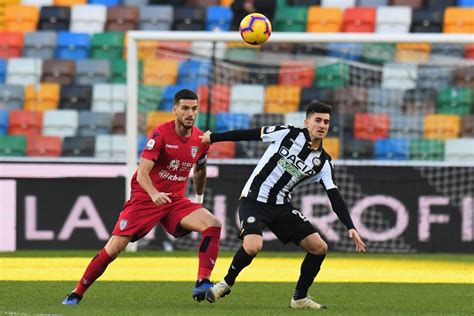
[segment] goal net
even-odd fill
[[[348,168],[354,165],[392,164],[413,166],[416,172],[459,205],[463,204],[462,196],[473,195],[474,177],[471,164],[467,162],[473,149],[474,60],[465,58],[465,45],[473,41],[470,35],[419,34],[388,35],[374,34],[348,34],[274,33],[268,43],[255,47],[244,44],[237,33],[185,32],[134,32],[128,32],[127,69],[128,106],[127,111],[127,163],[130,177],[136,167],[137,156],[151,130],[160,123],[172,120],[173,95],[184,87],[198,92],[200,109],[197,124],[200,129],[221,132],[228,130],[283,124],[302,126],[307,105],[315,99],[332,105],[331,125],[325,148],[336,161],[336,181],[350,208],[371,192],[365,192]],[[209,163],[239,164],[244,159],[246,164],[255,164],[267,147],[261,141],[235,144],[223,143],[212,147]],[[159,239],[161,244],[150,240],[142,241],[139,246],[172,249],[194,249],[200,240],[196,233],[176,240],[168,236]],[[386,230],[392,224],[377,206],[367,208],[361,220],[364,226],[374,232]],[[374,251],[410,252],[414,249],[400,237],[382,241],[369,241],[369,247]],[[239,229],[235,218],[227,216],[221,249],[235,249],[241,244],[237,237]],[[313,185],[299,188],[293,195],[293,204],[299,209],[307,196],[324,196],[323,189]],[[353,250],[353,242],[346,237],[346,229],[336,221],[332,229],[340,237],[332,246],[338,250]],[[212,188],[207,187],[204,206],[213,212],[216,205]],[[314,216],[326,216],[330,208],[323,203],[310,209]],[[191,180],[187,192],[194,195]],[[242,184],[234,189],[241,190]]]

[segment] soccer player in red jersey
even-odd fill
[[[72,293],[63,300],[64,305],[78,305],[85,292],[97,278],[101,276],[109,264],[116,258],[129,242],[134,242],[145,236],[154,227],[160,223],[168,233],[176,237],[181,237],[192,231],[200,232],[202,236],[198,252],[199,262],[197,281],[193,291],[193,298],[199,301],[203,300],[207,289],[211,288],[210,277],[218,255],[221,225],[214,215],[202,206],[206,175],[206,162],[209,145],[201,143],[199,136],[204,134],[194,125],[198,111],[197,95],[192,90],[182,89],[175,94],[173,111],[177,119],[160,125],[153,130],[146,145],[141,154],[139,166],[131,181],[131,197],[125,204],[110,238],[106,245],[91,261]],[[184,196],[190,170],[194,166],[193,176],[196,195],[196,201],[192,202]]]

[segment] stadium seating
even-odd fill
[[[468,88],[454,88],[449,87],[438,90],[437,103],[437,113],[450,114],[466,115],[471,113],[474,99],[472,90]]]
[[[205,30],[210,31],[227,31],[230,29],[230,25],[232,18],[232,12],[230,8],[219,6],[208,6],[207,9]]]
[[[389,133],[390,123],[390,117],[386,114],[357,113],[356,113],[354,117],[354,138],[364,140],[370,140],[374,141],[380,139],[387,138]]]
[[[376,160],[409,160],[409,143],[408,139],[396,138],[389,138],[387,139],[380,139],[375,141],[374,148],[374,155]]]
[[[38,58],[11,58],[8,62],[7,77],[6,82],[9,84],[27,85],[30,84],[39,84],[42,71],[42,60]]]
[[[356,3],[356,0],[321,0],[321,6],[324,7],[338,7],[342,9],[351,8],[349,7],[354,7]]]
[[[24,90],[23,86],[19,85],[8,85],[4,84],[0,86],[0,108],[8,110],[22,109],[24,100]]]
[[[445,145],[445,160],[450,161],[474,161],[474,138],[460,138],[458,139],[450,139],[446,140]]]
[[[444,10],[448,7],[452,7],[457,5],[456,4],[457,0],[427,0],[426,3],[427,7],[430,9],[440,10]]]
[[[474,137],[474,115],[466,115],[462,117],[461,122],[461,137]]]
[[[63,141],[62,150],[61,156],[66,157],[93,157],[95,148],[95,138],[90,136],[85,137],[77,136],[71,137],[64,137]]]
[[[458,115],[450,114],[429,114],[425,116],[424,123],[424,138],[429,139],[433,139],[444,140],[452,138],[458,138],[460,131],[460,118]]]
[[[0,135],[0,156],[26,156],[26,137],[22,135]]]
[[[404,92],[403,101],[402,111],[407,114],[429,114],[435,112],[435,107],[436,93],[435,89],[409,89]]]
[[[397,89],[412,89],[416,87],[417,77],[418,76],[417,65],[412,63],[411,64],[399,63],[391,63],[389,62],[384,64],[382,72],[382,87],[390,89],[390,88]]]
[[[458,87],[464,87],[474,89],[474,66],[469,66],[471,67],[467,67],[456,69],[453,72],[453,84]]]
[[[208,84],[208,80],[211,69],[211,63],[207,61],[202,61],[195,59],[192,59],[180,62],[178,69],[177,83],[185,85],[188,84],[192,84],[197,82],[200,84]]]
[[[42,32],[33,32],[25,33],[24,40],[23,57],[37,57],[43,59],[53,59],[55,55],[56,48],[57,36],[55,32],[49,31]]]
[[[417,82],[416,84],[417,88],[426,89],[440,89],[444,87],[450,86],[452,81],[452,75],[451,71],[450,71],[445,68],[439,67],[435,65],[420,65],[418,68],[417,78]]]
[[[126,135],[98,135],[95,140],[95,148],[94,152],[96,158],[102,158],[122,160],[126,160],[126,150],[127,146],[126,141]]]
[[[24,43],[24,37],[23,33],[17,32],[0,32],[0,41],[3,45],[0,45],[0,58],[4,58],[19,57],[21,56]]]
[[[124,32],[137,29],[139,18],[139,11],[138,7],[134,6],[120,6],[116,5],[107,9],[107,14],[106,21],[105,30],[109,32]]]
[[[315,73],[314,64],[310,62],[286,61],[281,61],[280,66],[278,80],[279,85],[295,85],[301,87],[311,87],[313,84]]]
[[[0,59],[0,84],[1,84],[5,83],[7,70],[7,61],[2,59]]]
[[[57,157],[61,155],[62,149],[61,138],[54,136],[38,136],[29,139],[27,145],[27,156]]]
[[[396,62],[413,63],[425,63],[430,60],[431,50],[431,44],[416,44],[400,43],[396,45]]]
[[[85,59],[88,57],[91,43],[90,42],[90,37],[88,34],[82,33],[58,32],[57,41],[57,46],[56,57],[60,59],[73,59],[71,60]]]
[[[210,150],[208,154],[208,158],[213,159],[219,159],[234,158],[236,153],[236,143],[232,142],[217,142],[219,143],[212,144]]]
[[[120,32],[107,32],[103,33],[96,33],[92,35],[91,41],[90,58],[95,59],[100,59],[115,60],[121,58],[124,44],[124,33]]]
[[[285,113],[285,124],[296,127],[303,127],[303,123],[306,117],[306,114],[307,113],[299,111],[301,112],[291,112]]]
[[[327,46],[328,51],[328,55],[331,56],[348,60],[356,60],[356,61],[361,59],[362,51],[362,44],[354,43],[329,43]]]
[[[44,6],[51,6],[55,3],[54,2],[53,0],[21,0],[21,4],[24,5],[34,5],[39,7],[40,8]]]
[[[154,6],[140,6],[140,13],[139,30],[171,30],[173,21],[174,13],[174,8],[170,5],[158,5]]]
[[[245,113],[229,113],[221,112],[216,115],[216,132],[222,132],[230,130],[239,129],[246,129],[250,128],[250,119],[249,114]]]
[[[151,134],[152,130],[161,124],[172,120],[176,118],[175,117],[174,114],[170,112],[156,111],[154,112],[149,112],[148,115],[146,125],[146,134],[149,135]]]
[[[26,86],[25,92],[24,109],[28,111],[39,111],[54,110],[58,108],[60,93],[60,88],[59,84],[55,83],[43,83],[38,85],[30,85]]]
[[[336,63],[321,65],[316,65],[316,73],[314,82],[314,86],[320,88],[337,88],[344,87],[349,77],[349,65],[342,63],[338,62]]]
[[[72,6],[70,26],[70,32],[87,33],[95,33],[104,32],[104,28],[106,20],[106,7],[103,5],[87,5],[76,5]]]
[[[268,113],[279,113],[283,114],[289,112],[293,112],[297,111],[299,106],[300,102],[301,87],[296,86],[284,85],[268,85],[265,90],[265,100],[264,111]],[[231,111],[234,107],[231,102]],[[247,108],[245,108],[247,113],[250,113]],[[239,111],[243,113],[243,110]]]
[[[376,13],[376,8],[347,8],[344,13],[342,29],[342,32],[371,32],[371,33],[375,31]]]
[[[413,14],[412,19],[413,19],[411,27],[411,32],[416,33],[438,33],[442,32],[443,26],[443,21],[444,17],[443,15],[443,11],[425,9],[423,8],[419,9],[413,10]]]
[[[87,86],[71,85],[69,86],[61,86],[60,97],[60,103],[59,108],[62,109],[87,110],[91,110],[92,90],[92,86]]]
[[[332,159],[339,159],[340,157],[341,147],[339,139],[334,137],[328,137],[323,140],[323,145],[326,152],[330,155]]]
[[[95,112],[83,111],[79,111],[79,119],[77,135],[84,137],[89,136],[106,135],[111,133],[112,129],[112,122],[113,114],[111,113]]]
[[[71,60],[45,60],[43,63],[43,69],[41,80],[42,82],[57,83],[63,85],[70,85],[74,83],[75,76],[76,70],[75,62]]]
[[[412,20],[412,8],[405,6],[401,6],[397,7],[378,7],[376,17],[377,24],[376,25],[376,33],[407,33],[409,32]]]
[[[346,159],[374,159],[374,145],[373,141],[369,140],[350,139],[345,141],[343,148],[343,157]]]
[[[39,9],[35,6],[11,5],[6,7],[5,12],[3,23],[4,23],[4,30],[11,32],[28,32],[35,31],[36,29],[39,18]]]
[[[275,15],[275,22],[273,27],[275,31],[290,32],[305,32],[309,13],[306,7],[295,6],[293,7],[277,8]]]
[[[338,8],[324,8],[313,6],[308,9],[307,30],[309,32],[339,32],[342,26],[342,11]]]
[[[386,6],[389,4],[389,0],[358,0],[357,2],[358,6],[363,7],[373,7]]]
[[[9,114],[10,112],[4,109],[0,109],[0,135],[6,135],[8,131],[9,119]]]
[[[54,4],[58,6],[74,6],[82,4],[86,4],[87,2],[87,0],[54,0]]]
[[[127,100],[127,92],[125,84],[117,84],[97,83],[99,84],[94,84],[93,88],[92,107],[92,111],[97,112],[109,112],[113,113],[118,112],[125,112],[126,108]]]
[[[424,139],[411,139],[409,147],[410,154],[409,159],[412,160],[444,160],[444,141],[440,140]]]
[[[164,86],[169,85],[173,85],[177,83],[178,71],[178,61],[171,59],[147,59],[144,61],[143,82],[146,85],[159,85]]]
[[[193,31],[204,30],[206,19],[206,9],[203,7],[187,7],[175,6],[174,9],[173,26],[173,30],[188,31]]]
[[[70,7],[61,7],[49,6],[45,6],[41,8],[38,26],[38,30],[48,31],[68,31],[70,22],[71,15],[71,11]]]
[[[112,123],[112,134],[125,134],[126,131],[125,126],[126,126],[125,119],[126,121],[125,113],[123,112],[118,112],[113,114]]]
[[[78,124],[78,112],[75,110],[59,110],[55,111],[45,111],[43,114],[43,129],[42,136],[59,136],[63,138],[67,136],[75,136],[77,132]]]
[[[474,33],[474,19],[472,18],[474,15],[474,8],[458,8],[450,7],[445,10],[444,19],[444,24],[443,31],[446,33]]]
[[[110,64],[108,60],[90,59],[82,59],[76,61],[76,70],[75,83],[81,85],[92,85],[96,83],[101,83],[108,82],[112,76]]]
[[[237,85],[239,84],[231,86],[230,101],[229,112],[234,113],[249,113],[247,114],[261,113],[264,111],[265,89],[263,85]]]
[[[29,111],[15,110],[10,112],[9,122],[8,129],[8,134],[13,135],[23,135],[29,138],[36,136],[41,135],[42,131],[43,117],[43,113],[36,111]]]

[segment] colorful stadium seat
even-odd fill
[[[354,117],[354,138],[364,140],[371,140],[373,141],[379,139],[387,138],[389,133],[390,121],[389,115],[385,114],[359,113],[356,113]]]
[[[219,159],[234,158],[236,154],[236,143],[232,142],[220,142],[212,144],[208,154],[208,158],[213,159]]]
[[[70,137],[65,137],[63,141],[62,151],[61,156],[66,157],[93,157],[95,148],[95,137],[87,136],[84,137],[80,136],[74,136]]]
[[[405,89],[412,89],[416,87],[418,71],[417,73],[417,64],[411,63],[392,63],[388,62],[383,65],[382,76],[382,88]]]
[[[75,62],[71,60],[45,60],[43,63],[43,70],[41,80],[42,82],[57,83],[64,85],[70,85],[74,83],[75,73],[76,71],[75,66]]]
[[[157,127],[157,126],[161,124],[175,119],[175,115],[171,112],[156,111],[154,112],[149,112],[147,117],[146,128],[147,126],[146,133],[148,135],[150,135],[153,129]]]
[[[324,88],[318,88],[312,87],[310,88],[305,88],[301,89],[300,104],[298,111],[306,111],[308,104],[315,100],[317,100],[329,104],[335,104],[335,100],[334,89]]]
[[[306,113],[302,111],[297,111],[299,112],[291,112],[285,113],[285,124],[296,127],[303,127],[303,123],[306,118]]]
[[[174,59],[150,59],[152,58],[144,60],[143,75],[143,83],[146,85],[159,85],[163,86],[168,85],[173,85],[177,83],[178,71],[178,61]]]
[[[409,89],[404,92],[403,101],[402,111],[407,114],[424,114],[422,115],[433,113],[435,112],[436,98],[436,89]]]
[[[76,61],[76,72],[75,83],[81,85],[92,85],[96,83],[104,83],[109,81],[112,75],[111,70],[110,64],[108,60],[100,59],[82,59]]]
[[[78,136],[94,136],[101,135],[110,134],[112,130],[112,122],[113,114],[111,113],[100,112],[80,111],[79,114],[79,123],[77,133]]]
[[[473,20],[474,12],[474,8],[462,8],[450,7],[445,10],[444,17],[444,25],[443,29],[444,33],[470,33],[470,34],[474,33],[474,18]]]
[[[470,114],[472,110],[472,106],[474,101],[473,92],[471,89],[462,87],[449,87],[438,90],[437,101],[437,112],[444,114],[454,114],[463,115]]]
[[[108,112],[112,113],[119,112],[126,112],[127,96],[127,90],[125,84],[116,84],[98,83],[93,85],[92,111],[97,112]]]
[[[179,63],[178,72],[177,83],[182,85],[196,83],[200,85],[203,84],[208,84],[212,69],[211,68],[211,62],[207,61],[195,59],[188,59],[190,60],[183,61]]]
[[[356,43],[330,43],[327,45],[328,55],[331,56],[347,60],[360,60],[362,53],[362,44]]]
[[[297,86],[285,85],[270,85],[266,86],[265,93],[265,104],[264,111],[267,113],[282,113],[293,112],[297,111],[299,106],[300,102],[301,87]],[[232,103],[231,108],[232,110]]]
[[[0,32],[0,41],[2,44],[0,47],[0,58],[20,57],[21,55],[24,44],[24,37],[23,33],[17,32]]]
[[[412,8],[413,9],[418,9],[422,7],[424,5],[423,0],[392,0],[391,3],[391,5],[396,6],[408,6]]]
[[[413,19],[411,28],[411,32],[418,33],[438,33],[442,32],[443,24],[443,15],[444,15],[443,11],[426,9],[425,7],[421,9],[417,9],[413,11]]]
[[[70,30],[71,32],[86,33],[96,33],[103,32],[106,19],[106,6],[102,5],[73,5],[71,13]]]
[[[134,6],[114,6],[108,8],[106,21],[105,30],[109,32],[125,32],[131,30],[136,30],[138,25],[139,19],[139,11],[138,7]]]
[[[216,132],[222,132],[230,130],[239,129],[246,129],[250,128],[250,118],[249,114],[245,113],[229,113],[221,112],[216,115]]]
[[[363,44],[362,49],[362,53],[361,60],[370,63],[381,64],[395,60],[395,45],[391,43],[376,43],[374,44]]]
[[[179,6],[175,6],[174,9],[173,30],[188,31],[193,31],[204,30],[205,23],[206,19],[206,9],[203,7],[195,7]]]
[[[36,6],[40,8],[44,6],[51,6],[54,4],[53,0],[21,0],[21,4],[24,5],[32,5]]]
[[[376,21],[377,21],[376,30],[377,33],[407,33],[409,32],[412,20],[412,8],[405,6],[400,6],[398,7],[378,7]]]
[[[470,137],[470,138],[474,137],[474,115],[470,114],[472,115],[466,115],[461,118],[461,131],[460,136],[463,137]]]
[[[30,137],[41,135],[42,131],[42,121],[43,119],[42,112],[34,111],[29,111],[15,110],[10,112],[10,117],[9,121],[8,134],[13,135],[22,135]]]
[[[453,82],[455,86],[460,87],[464,87],[474,89],[474,66],[467,66],[462,68],[458,68],[453,71]]]
[[[375,141],[374,150],[375,160],[409,160],[409,140],[400,138],[389,138],[387,139],[380,139]]]
[[[60,88],[59,84],[55,83],[44,83],[37,85],[30,85],[26,86],[25,93],[24,109],[28,111],[37,111],[54,110],[58,108],[59,99],[60,95]]]
[[[1,59],[0,60],[0,84],[1,84],[5,83],[7,70],[7,60]]]
[[[440,140],[424,139],[410,139],[410,160],[443,160],[444,156],[444,141]]]
[[[392,114],[390,118],[391,125],[389,134],[390,138],[405,138],[409,139],[416,138],[421,138],[423,134],[423,115],[403,114],[394,115]]]
[[[356,5],[356,0],[321,0],[321,6],[324,7],[338,7],[342,9],[343,10],[351,7],[355,7]]]
[[[8,130],[9,120],[9,114],[10,112],[5,109],[0,109],[0,135],[6,135]]]
[[[474,0],[458,0],[457,2],[457,6],[460,7],[474,7]]]
[[[403,102],[403,90],[399,89],[373,88],[369,88],[368,91],[367,108],[368,112],[377,113],[386,113],[390,115],[397,115],[401,113],[401,109]]]
[[[265,89],[264,85],[256,85],[236,84],[231,86],[230,101],[229,112],[234,113],[249,113],[247,114],[261,113],[264,111]]]
[[[298,6],[291,6],[283,8],[276,8],[274,25],[273,27],[275,31],[288,32],[304,32],[306,28],[308,16],[308,11],[306,7]]]
[[[388,6],[389,4],[389,0],[358,0],[357,3],[358,6],[363,7],[371,7]]]
[[[456,6],[457,0],[426,0],[426,4],[424,5],[427,5],[428,9],[433,10],[433,9],[438,10],[444,11],[447,7],[452,7]]]
[[[335,112],[348,113],[367,112],[367,107],[368,91],[366,88],[350,87],[345,88],[340,88],[336,89],[335,94],[335,102],[329,104],[333,104],[333,111]]]
[[[42,60],[38,58],[12,58],[8,60],[7,73],[7,78],[6,82],[9,84],[17,84],[22,85],[35,84],[39,83],[42,71]]]
[[[431,52],[430,61],[435,63],[439,61],[454,61],[457,59],[463,59],[465,53],[464,44],[431,44]]]
[[[6,7],[5,11],[4,22],[4,30],[11,32],[29,32],[36,31],[37,25],[39,18],[39,9],[35,6],[10,5]]]
[[[46,6],[41,8],[38,26],[38,30],[42,30],[45,31],[49,30],[54,31],[68,31],[69,29],[70,19],[71,15],[71,11],[70,7],[64,7]]]
[[[127,140],[125,135],[97,135],[95,141],[95,157],[100,158],[104,158],[116,160],[120,160],[124,161],[126,159],[127,147]]]
[[[193,85],[180,85],[176,84],[178,85],[173,85],[167,86],[164,88],[163,93],[161,96],[160,107],[158,108],[162,111],[172,111],[172,109],[174,105],[174,96],[179,90],[184,89],[189,89],[195,91],[197,90],[197,86]]]
[[[24,87],[21,85],[10,85],[2,84],[0,87],[0,109],[11,110],[22,109],[23,105],[24,97]]]
[[[91,42],[90,34],[82,33],[58,32],[57,41],[57,46],[56,57],[59,59],[70,59],[75,60],[84,59],[88,58]]]
[[[157,111],[160,109],[160,105],[163,92],[163,88],[159,86],[148,86],[140,85],[138,91],[138,110],[145,112]]]
[[[229,31],[232,18],[232,12],[230,8],[221,6],[208,6],[207,9],[207,14],[205,30],[210,31]]]
[[[25,156],[26,152],[26,137],[22,135],[4,135],[0,137],[0,156]]]
[[[45,136],[58,136],[62,137],[71,136],[75,136],[77,131],[78,125],[78,111],[74,110],[58,110],[54,111],[45,111],[43,114],[43,130],[42,134]]]
[[[344,141],[343,152],[343,158],[348,159],[374,159],[374,145],[373,141],[369,140],[348,139]]]
[[[37,135],[28,139],[27,150],[27,156],[57,157],[61,155],[62,150],[61,137],[55,136],[43,136]]]
[[[404,63],[426,63],[430,60],[430,56],[431,46],[430,44],[398,43],[396,46],[396,61]]]
[[[323,65],[316,65],[316,71],[315,75],[314,86],[320,88],[338,88],[346,86],[347,82],[349,78],[349,67],[347,64],[339,62]]]
[[[118,112],[113,114],[112,125],[112,134],[124,134],[126,133],[126,129],[125,128],[126,124],[125,119],[126,121],[125,113],[123,112]]]
[[[417,83],[416,84],[417,88],[425,89],[427,88],[440,89],[444,87],[452,85],[452,74],[449,68],[444,67],[440,67],[436,65],[420,65],[418,69]]]
[[[314,65],[312,62],[298,61],[282,61],[280,64],[279,75],[278,80],[278,84],[283,85],[295,85],[301,87],[311,87],[313,84],[315,73]]]
[[[371,33],[375,31],[376,15],[376,9],[368,7],[359,7],[355,8],[347,8],[344,13],[343,20],[342,28],[342,32],[369,32]]]
[[[474,161],[474,138],[461,138],[459,139],[450,139],[446,140],[445,145],[445,161]]]
[[[216,118],[215,114],[211,113],[209,117],[209,126],[206,126],[207,122],[207,113],[199,112],[197,118],[195,125],[200,129],[203,131],[209,130],[212,132],[216,131],[215,130],[216,122]]]
[[[60,93],[60,103],[59,108],[62,109],[87,110],[87,111],[91,109],[92,91],[92,86],[85,86],[71,85],[69,86],[62,86]]]
[[[107,6],[118,6],[122,3],[121,2],[120,0],[88,0],[88,3],[91,4],[99,4]]]
[[[157,5],[153,6],[140,6],[140,13],[139,30],[161,30],[165,31],[167,30],[171,30],[173,22],[174,12],[173,6],[169,5]]]
[[[124,32],[106,32],[104,33],[96,33],[92,35],[91,41],[90,58],[93,59],[103,59],[112,60],[121,59],[122,55],[122,51],[124,47]]]
[[[342,11],[338,8],[323,8],[315,6],[311,6],[308,10],[307,26],[306,31],[309,32],[339,32],[342,26]]]
[[[324,150],[330,155],[332,159],[338,159],[340,158],[341,150],[341,146],[339,138],[333,137],[328,137],[323,140]]]
[[[433,139],[444,140],[459,137],[460,129],[460,118],[458,115],[450,114],[429,114],[425,116],[424,125],[424,138],[429,139]]]
[[[43,59],[53,59],[55,55],[56,46],[57,38],[56,32],[45,31],[43,32],[30,32],[25,34],[24,40],[23,57],[35,57]]]

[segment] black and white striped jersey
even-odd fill
[[[323,150],[322,145],[316,150],[311,150],[310,143],[310,138],[306,128],[297,128],[289,126],[267,126],[260,129],[260,137],[262,141],[271,143],[257,165],[244,187],[241,196],[257,200],[264,203],[273,204],[283,204],[289,201],[291,192],[299,185],[310,183],[321,183],[326,190],[337,188],[333,180],[333,172],[331,162],[331,157]]]

